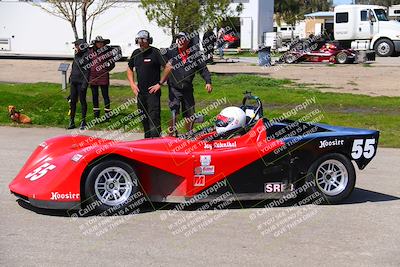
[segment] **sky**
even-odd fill
[[[343,4],[351,4],[352,0],[333,0],[334,5]]]

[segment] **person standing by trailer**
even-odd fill
[[[203,54],[199,51],[190,49],[190,42],[189,37],[185,32],[180,32],[175,39],[177,44],[168,50],[165,56],[173,68],[172,72],[168,80],[169,92],[169,106],[172,113],[172,118],[170,125],[169,134],[172,135],[176,134],[175,121],[181,109],[184,118],[186,131],[190,131],[191,119],[195,112],[194,108],[195,104],[193,82],[196,72],[199,72],[202,77],[205,81],[206,85],[205,87],[208,93],[212,93],[211,75],[206,65]]]
[[[79,39],[74,42],[75,48],[75,54],[70,77],[69,79],[70,83],[70,121],[67,129],[72,129],[76,128],[75,123],[76,105],[79,98],[81,105],[82,119],[80,125],[80,129],[84,130],[86,126],[86,119],[87,107],[86,96],[90,72],[89,68],[90,62],[88,49],[89,45],[82,39]]]
[[[222,26],[218,32],[217,41],[217,45],[219,52],[219,58],[223,60],[224,52],[223,48],[225,43],[224,37],[226,32],[224,28]]]
[[[204,34],[203,37],[202,43],[204,51],[205,56],[207,60],[205,61],[210,64],[211,64],[215,63],[213,61],[213,54],[216,41],[217,38],[215,34],[212,29],[209,28]]]
[[[105,115],[107,122],[110,118],[110,114],[111,110],[110,106],[109,87],[110,83],[109,79],[109,72],[115,67],[115,63],[113,57],[113,53],[112,48],[108,45],[111,41],[108,39],[104,39],[100,36],[97,36],[92,42],[93,46],[90,51],[90,57],[92,61],[90,72],[90,85],[92,93],[93,101],[93,109],[95,118],[100,118],[99,97],[99,86],[104,100],[104,107]]]
[[[161,111],[160,104],[161,90],[161,85],[166,82],[168,76],[171,71],[172,67],[170,64],[166,64],[166,62],[157,48],[150,46],[153,40],[149,32],[145,30],[140,30],[135,39],[135,43],[139,45],[139,48],[134,51],[131,56],[128,64],[127,75],[131,88],[137,99],[138,108],[143,116],[142,122],[145,134],[144,138],[159,137],[161,132],[161,120],[160,115]],[[134,70],[136,73],[138,84],[135,83]],[[164,70],[161,79],[160,77],[160,73],[163,66]]]

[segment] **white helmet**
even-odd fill
[[[222,134],[235,129],[240,128],[245,126],[246,120],[246,115],[244,111],[238,107],[227,107],[222,110],[217,116],[216,123],[216,131],[218,134]]]

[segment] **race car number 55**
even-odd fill
[[[34,181],[44,176],[47,172],[52,170],[56,168],[56,166],[49,163],[45,163],[40,166],[25,176],[26,179],[31,179],[29,180]]]
[[[369,159],[373,157],[375,150],[374,143],[375,145],[375,139],[366,139],[364,144],[364,139],[355,139],[353,143],[352,151],[351,155],[353,158],[354,159],[359,159],[362,155],[367,159]]]

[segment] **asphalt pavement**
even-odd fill
[[[126,266],[135,264],[154,266],[230,266],[234,265],[249,266],[317,266],[400,266],[400,149],[379,148],[376,157],[363,171],[358,171],[356,188],[351,197],[345,203],[338,205],[309,205],[298,207],[291,206],[264,208],[273,202],[268,201],[257,205],[253,202],[234,202],[227,208],[211,208],[199,211],[202,206],[194,206],[182,211],[159,205],[143,209],[139,213],[115,217],[67,217],[64,212],[51,212],[31,208],[18,202],[8,191],[8,185],[38,144],[50,137],[69,133],[65,130],[52,128],[26,128],[0,127],[0,266],[52,266],[67,265],[104,266],[111,265]],[[133,134],[130,139],[140,138],[139,134]]]

